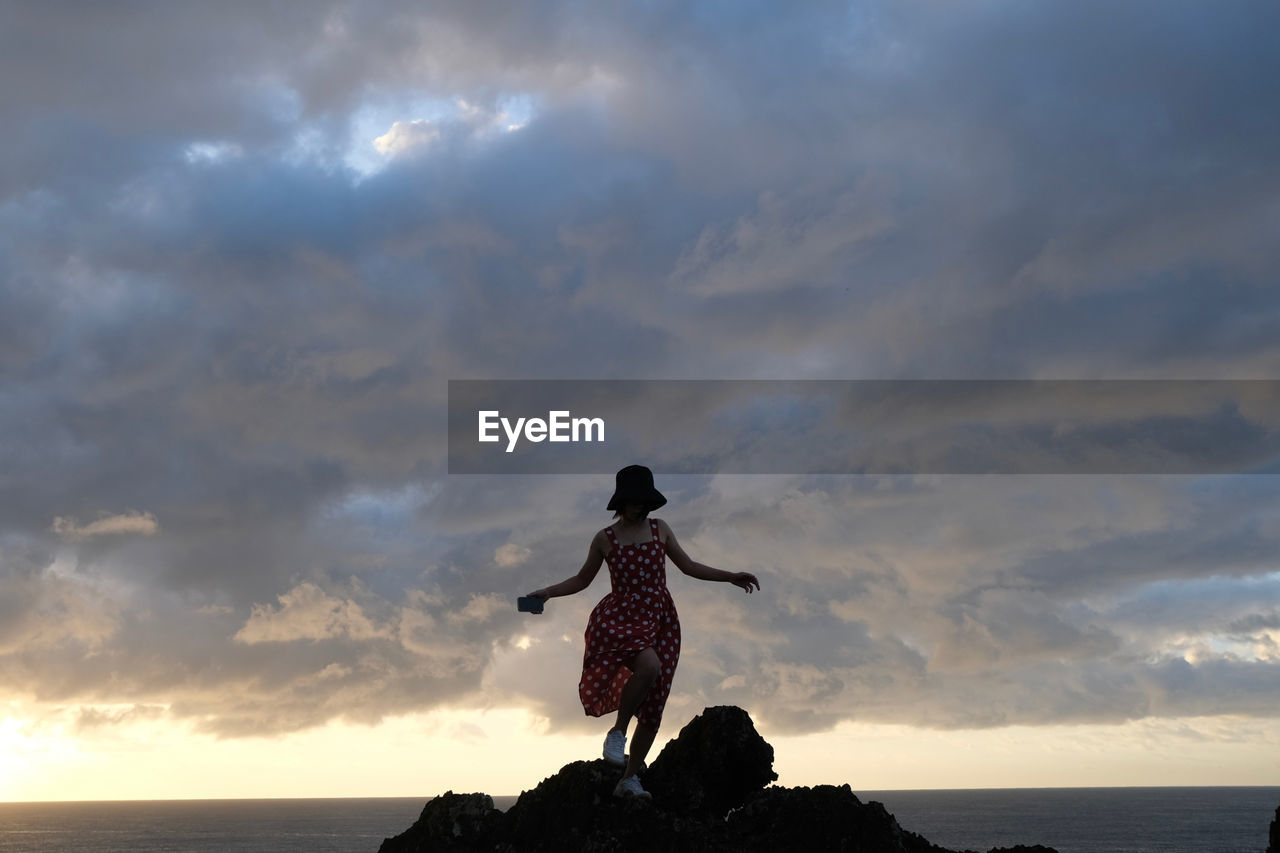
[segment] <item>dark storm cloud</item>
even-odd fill
[[[1170,3],[947,6],[925,3],[599,7],[555,3],[3,4],[0,10],[0,370],[0,673],[9,689],[59,703],[98,701],[165,707],[223,735],[288,731],[339,716],[363,720],[455,700],[533,702],[571,726],[574,650],[555,638],[579,631],[585,598],[534,625],[496,603],[576,571],[610,486],[589,478],[445,478],[445,380],[512,377],[817,378],[1268,377],[1276,364],[1273,201],[1277,188],[1275,9],[1258,3],[1215,8]],[[1146,713],[1264,713],[1275,655],[1270,477],[1195,494],[1159,481],[962,489],[944,479],[789,480],[742,493],[701,477],[668,488],[675,527],[697,559],[769,577],[770,594],[744,603],[673,577],[691,641],[676,702],[738,701],[797,731],[826,726],[848,714],[945,726],[1128,718]],[[1212,617],[1185,603],[1219,577]],[[505,643],[530,630],[546,640],[517,653]]]

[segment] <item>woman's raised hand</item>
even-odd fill
[[[753,574],[745,572],[739,572],[734,574],[730,582],[734,585],[741,588],[748,593],[753,593],[753,585],[757,591],[760,587],[759,581]]]

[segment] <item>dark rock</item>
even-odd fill
[[[429,851],[463,851],[475,849],[475,844],[489,838],[503,814],[495,809],[491,796],[482,793],[458,794],[449,791],[427,802],[417,822],[401,835],[385,840],[379,849],[381,853],[425,853]]]
[[[760,737],[747,713],[737,707],[710,707],[684,727],[643,774],[643,785],[655,795],[652,802],[612,797],[621,772],[600,760],[573,762],[524,793],[506,814],[495,810],[488,795],[447,793],[427,803],[418,821],[403,834],[384,841],[379,853],[426,853],[430,851],[483,851],[490,853],[624,853],[638,849],[651,853],[776,853],[793,850],[843,851],[847,853],[951,853],[903,829],[881,803],[862,803],[846,785],[805,788],[764,787],[775,779],[772,747]],[[1017,847],[1018,853],[1054,853],[1048,848]]]
[[[840,787],[822,785],[812,788],[769,788],[751,796],[743,806],[729,813],[726,830],[738,849],[745,851],[811,850],[834,851],[866,851],[872,853],[948,853],[918,835],[903,830],[892,815],[878,802],[862,803],[845,784]]]
[[[501,828],[501,841],[509,846],[494,849],[535,853],[558,851],[676,851],[698,849],[721,850],[714,830],[645,801],[613,798],[613,790],[621,775],[619,770],[599,760],[572,762],[555,775],[544,780],[532,790],[523,793],[507,813]]]
[[[685,815],[722,819],[729,810],[743,803],[748,795],[763,788],[778,778],[773,770],[774,748],[760,736],[747,712],[735,706],[709,707],[688,723],[666,747],[643,775],[643,784],[653,793],[657,806]]]
[[[1269,844],[1266,853],[1280,853],[1280,807],[1277,807],[1274,819],[1270,825],[1269,836]]]
[[[527,842],[539,835],[563,835],[588,824],[593,820],[597,811],[612,800],[612,792],[618,778],[618,771],[601,760],[579,761],[568,764],[555,775],[544,780],[532,790],[523,792],[505,816],[504,824],[506,837]]]
[[[1039,845],[1030,846],[1022,845],[1015,845],[1014,847],[1004,848],[1006,847],[993,848],[987,853],[1058,853],[1054,848]]]

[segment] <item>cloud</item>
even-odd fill
[[[799,288],[844,287],[844,272],[857,253],[893,227],[893,188],[884,180],[871,176],[862,178],[857,186],[834,197],[783,199],[771,190],[761,194],[753,215],[741,217],[723,233],[715,225],[703,231],[694,244],[676,262],[674,277],[700,295],[709,296],[769,291],[791,292]]]
[[[505,568],[515,567],[527,561],[532,552],[529,548],[511,543],[505,543],[494,552],[494,560],[498,566]]]
[[[300,640],[318,640],[345,636],[357,641],[386,635],[385,630],[377,627],[368,619],[360,605],[354,601],[329,595],[313,584],[306,582],[279,596],[279,607],[255,606],[248,621],[234,636],[234,640],[245,643],[286,642]]]
[[[447,474],[448,378],[1271,378],[1278,364],[1274,226],[1277,60],[1274,9],[1211,11],[1162,3],[950,6],[910,2],[726,8],[698,15],[683,7],[388,3],[274,3],[268,11],[210,5],[67,11],[49,3],[14,6],[0,28],[1,94],[0,327],[0,679],[44,702],[100,708],[157,708],[223,736],[257,736],[452,704],[525,704],[562,729],[586,725],[574,695],[583,623],[607,579],[533,620],[512,607],[514,596],[573,574],[593,533],[608,522],[609,477],[460,477]],[[695,559],[758,573],[766,589],[752,597],[670,573],[687,640],[669,716],[734,701],[789,731],[814,731],[848,718],[948,727],[1129,719],[1190,713],[1275,714],[1275,478],[706,477],[664,480],[668,518]],[[691,411],[674,405],[651,412],[654,422],[681,423]],[[1133,398],[1133,418],[1170,407]],[[1242,402],[1241,421],[1267,422]],[[101,507],[155,507],[102,516]]]
[[[381,153],[389,156],[405,153],[431,144],[439,140],[441,136],[440,130],[431,122],[421,119],[416,119],[409,121],[396,121],[387,132],[373,140],[374,147]]]
[[[62,537],[74,540],[106,535],[135,534],[146,536],[155,535],[159,530],[159,526],[154,516],[150,513],[129,512],[115,515],[102,514],[97,520],[81,526],[74,518],[57,516],[50,529]]]
[[[448,614],[449,621],[455,624],[482,624],[490,622],[495,614],[500,610],[511,607],[512,603],[502,596],[496,595],[474,596],[462,609],[455,613]]]
[[[51,574],[37,575],[18,573],[9,570],[0,573],[4,594],[0,599],[0,657],[35,652],[75,655],[98,653],[106,648],[119,629],[123,616],[120,603],[93,585],[68,577]]]
[[[80,706],[75,721],[75,728],[78,733],[99,729],[131,724],[140,721],[156,720],[163,717],[167,710],[164,706],[150,705],[135,705],[126,707],[108,707]]]

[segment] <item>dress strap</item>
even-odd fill
[[[605,531],[612,544],[616,546],[619,545],[615,533],[611,524],[605,528]]]
[[[656,520],[650,518],[649,520],[652,536],[651,541],[656,541],[660,542],[659,529]]]

